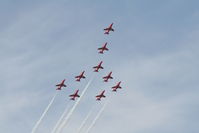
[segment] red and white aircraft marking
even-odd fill
[[[61,90],[62,87],[66,87],[65,83],[64,85],[65,80],[66,79],[62,80],[62,82],[61,83],[56,85],[58,88],[55,90]]]
[[[77,82],[78,80],[80,83],[81,78],[85,79],[86,77],[84,75],[85,71],[84,70],[81,74],[75,77]]]
[[[100,98],[105,98],[107,96],[104,95],[105,91],[104,89],[100,94],[96,96],[96,100],[100,101],[102,99]]]
[[[75,90],[77,91],[73,94],[68,96],[72,98],[69,100],[75,100],[76,97],[80,97],[78,94],[79,90]]]
[[[110,72],[107,76],[103,77],[104,81],[104,82],[108,82],[109,79],[113,79],[112,75],[111,77],[112,72]]]
[[[94,72],[98,72],[100,70],[98,69],[103,69],[102,64],[104,62],[101,61],[98,65],[93,67],[95,69]]]
[[[113,27],[112,29],[113,24],[113,22],[109,27],[104,29],[105,33],[103,34],[109,34],[110,31],[114,31]]]
[[[116,92],[118,88],[121,89],[123,87],[120,86],[121,82],[122,81],[118,82],[115,86],[112,87],[112,91],[115,91]]]
[[[107,42],[100,48],[98,48],[100,54],[103,54],[105,52],[103,51],[108,51],[109,49],[105,46],[107,46]]]

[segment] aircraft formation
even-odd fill
[[[105,51],[109,51],[108,47],[107,49],[107,44],[109,43],[105,42],[103,46],[97,49],[99,54],[104,54]],[[79,82],[82,80],[80,79],[84,79],[86,78],[85,75],[85,71],[82,71],[79,75],[75,76],[76,81]],[[92,72],[98,72],[101,70],[99,69],[104,69],[103,65],[102,67],[103,61],[100,61],[98,65],[93,67],[94,71]],[[103,77],[102,78],[104,82],[108,82],[111,79],[113,79],[112,75],[112,71],[110,72],[105,76]],[[109,35],[112,30],[114,33],[114,29],[112,28],[113,24],[114,23],[111,24],[106,28],[103,30],[105,31],[104,34]],[[66,79],[65,81],[65,79],[60,82],[62,83],[57,84],[56,87],[57,87],[56,90],[62,90],[63,87],[68,87],[65,84]],[[70,100],[77,100],[75,99],[81,96],[78,94],[79,90],[75,90],[75,93],[74,93],[70,95],[69,94]],[[104,90],[99,94],[95,96],[97,101],[99,101],[102,99],[100,98],[104,98],[106,97],[105,94],[105,90]],[[114,93],[115,91],[116,93],[117,89],[121,89],[122,87],[120,86],[121,82],[120,80],[116,85],[111,88]]]
[[[69,95],[70,100],[75,101],[76,101],[74,105],[72,107],[68,113],[67,111],[67,106],[64,112],[60,118],[57,122],[51,133],[61,133],[64,127],[68,121],[76,107],[79,103],[81,99],[84,95],[92,80],[91,78],[90,80],[85,87],[81,93],[81,95],[77,93],[79,93],[79,89],[75,90],[75,92],[74,93]],[[42,114],[40,118],[36,123],[32,129],[31,133],[35,133],[48,111],[54,101],[55,98],[57,94],[57,91],[54,96],[50,101],[47,107]],[[103,65],[103,61],[100,61],[97,65],[92,67],[94,73],[98,73],[102,70],[100,69],[104,69]],[[63,89],[65,87],[67,87],[66,83],[66,79],[63,79],[61,82],[55,85],[56,86],[56,90],[59,91]],[[99,54],[103,54],[110,50],[107,48],[108,42],[104,43],[102,47],[98,48],[97,49]],[[82,71],[79,75],[75,76],[74,77],[76,82],[82,82],[80,81],[86,78],[85,73],[85,71]],[[106,98],[105,91],[106,90],[103,90],[98,93],[97,93],[95,97],[97,101],[101,101],[102,98]],[[105,83],[109,82],[112,78],[113,80],[112,71],[110,71],[107,75],[103,76],[102,79],[104,82]],[[89,133],[89,131],[94,124],[97,119],[98,118],[105,107],[106,104],[104,104],[104,105],[96,116],[96,117],[93,122],[87,130],[87,132],[85,133]],[[108,35],[115,30],[112,28],[113,24],[112,22],[108,27],[104,29],[104,34],[107,35]],[[111,86],[112,92],[117,92],[117,90],[122,88],[120,84],[121,84],[121,82],[120,80],[117,84],[112,87]],[[79,131],[78,133],[80,133]]]

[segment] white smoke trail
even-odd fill
[[[81,94],[79,99],[77,99],[76,103],[75,103],[65,118],[59,127],[57,131],[57,133],[61,133],[65,125],[66,125],[70,118],[75,109],[84,95],[91,83],[93,79],[92,77],[91,79],[83,90]]]
[[[93,126],[94,126],[96,122],[99,118],[104,110],[108,102],[106,100],[106,102],[96,116],[86,131],[86,133],[89,133]]]
[[[46,108],[40,118],[36,123],[31,132],[31,133],[35,133],[35,132],[39,126],[46,114],[54,101],[57,94],[57,91],[55,94]]]
[[[68,103],[64,111],[59,120],[58,120],[51,133],[55,133],[57,129],[61,122],[68,112],[69,107],[70,103]]]
[[[94,106],[93,108],[92,106],[92,108],[89,112],[85,118],[82,122],[80,126],[77,130],[77,133],[81,133],[80,132],[84,126],[86,122],[92,113],[93,111]]]

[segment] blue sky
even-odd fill
[[[1,108],[0,113],[0,132],[9,133],[25,133],[30,132],[35,123],[38,119],[55,92],[55,84],[66,78],[68,87],[59,93],[55,100],[55,102],[37,131],[46,133],[50,132],[63,111],[67,104],[73,104],[68,97],[76,89],[82,90],[93,74],[92,67],[102,60],[104,61],[104,70],[97,74],[88,91],[75,111],[68,126],[65,131],[74,133],[92,106],[95,105],[95,109],[94,116],[103,103],[96,103],[94,97],[99,92],[104,89],[107,91],[107,96],[110,101],[103,113],[91,132],[100,133],[122,133],[120,132],[129,133],[185,133],[189,132],[194,133],[198,133],[199,116],[198,118],[199,104],[198,92],[199,64],[198,60],[199,56],[198,36],[199,34],[199,11],[198,6],[199,2],[195,0],[170,0],[166,1],[158,0],[121,0],[115,1],[111,0],[105,1],[69,1],[65,0],[49,1],[27,1],[23,0],[17,1],[12,0],[8,1],[0,1],[0,57],[1,61],[0,70],[1,75],[0,104]],[[110,93],[110,87],[121,80],[123,89],[116,94]],[[114,21],[115,32],[107,36],[103,34],[103,29]],[[108,42],[109,51],[103,55],[97,54],[97,48],[101,46],[104,42]],[[106,84],[102,82],[101,77],[107,74],[109,71],[113,71],[114,80]],[[74,77],[78,74],[85,69],[87,78],[80,83],[75,82]]]

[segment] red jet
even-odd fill
[[[100,54],[104,54],[102,53],[106,50],[107,52],[109,49],[105,46],[107,46],[107,42],[100,48],[98,48]]]
[[[117,83],[118,84],[112,87],[112,91],[115,91],[116,92],[119,87],[121,89],[123,87],[120,86],[121,82],[121,81]]]
[[[102,99],[100,98],[105,98],[107,96],[104,95],[105,91],[106,90],[102,91],[99,95],[96,96],[97,99],[96,100],[100,101]]]
[[[102,64],[104,62],[101,61],[98,65],[93,67],[95,69],[94,72],[98,72],[100,70],[98,69],[103,69]]]
[[[78,80],[80,83],[81,78],[84,78],[82,79],[86,78],[84,75],[85,71],[84,70],[81,74],[75,77],[77,82]]]
[[[112,75],[111,77],[112,72],[110,72],[107,76],[103,77],[104,81],[104,82],[108,82],[109,79],[113,79]]]
[[[104,29],[105,33],[103,33],[108,35],[110,31],[114,31],[113,27],[112,29],[113,22],[109,27]]]
[[[68,96],[72,98],[69,100],[75,100],[76,97],[80,97],[78,94],[79,90],[75,90],[77,91],[73,94]]]
[[[65,80],[65,78],[61,83],[56,85],[58,88],[55,90],[61,90],[62,87],[66,87],[65,83],[64,85]]]

